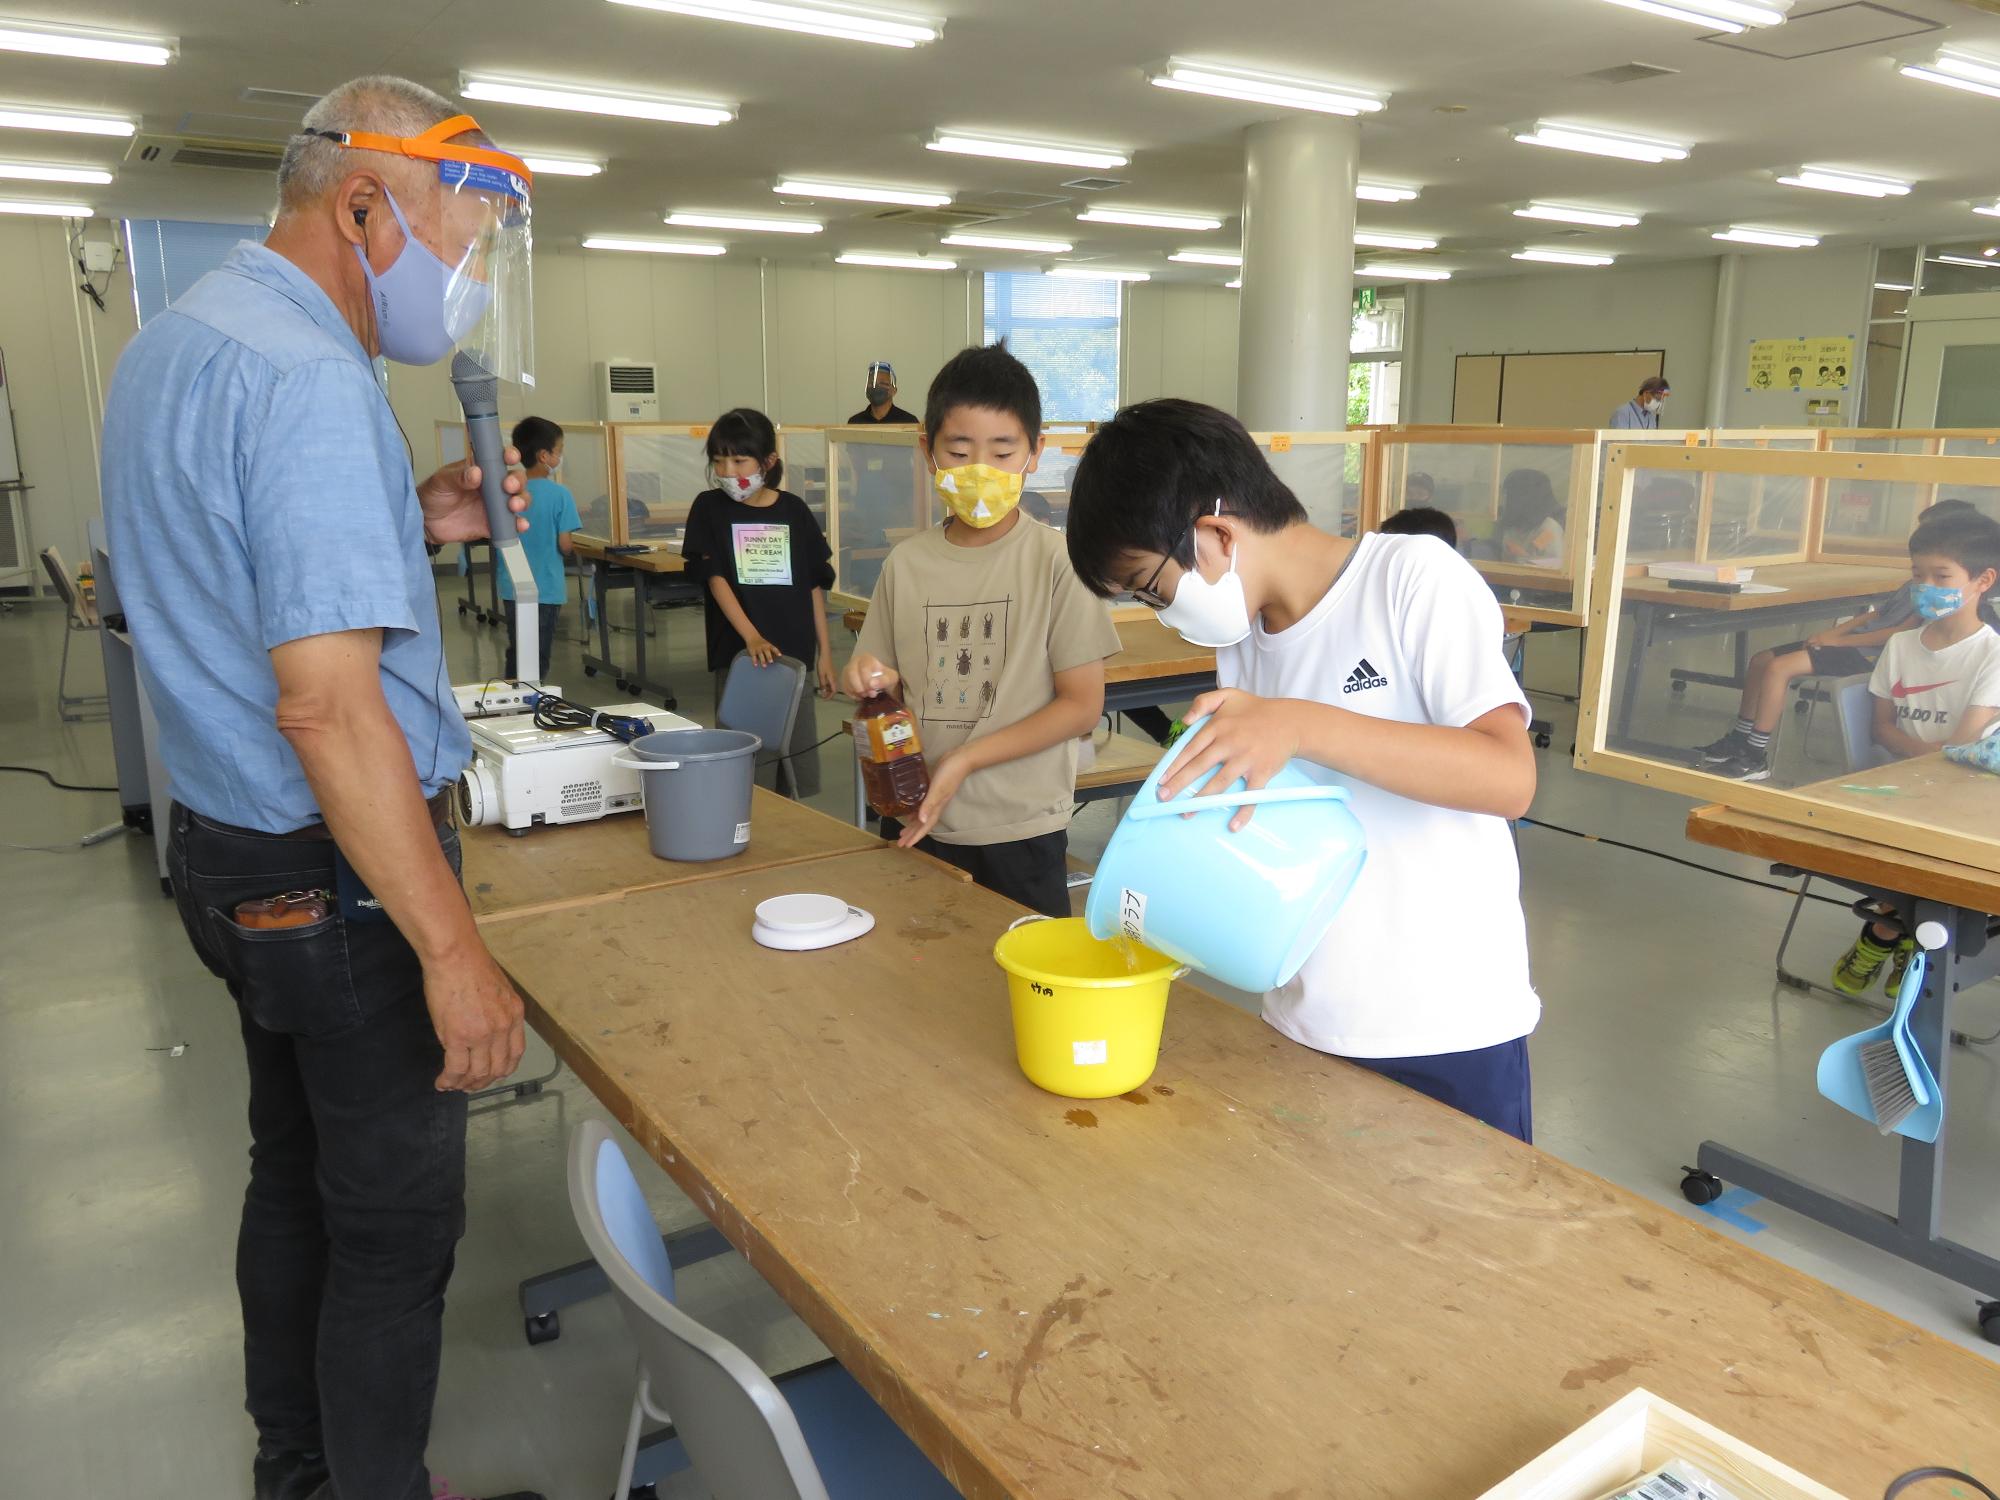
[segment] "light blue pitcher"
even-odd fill
[[[1364,832],[1348,804],[1348,788],[1315,781],[1293,762],[1280,770],[1267,787],[1250,792],[1240,780],[1229,792],[1204,796],[1190,788],[1168,803],[1159,799],[1157,786],[1176,757],[1170,751],[1149,775],[1115,831],[1093,878],[1085,914],[1091,933],[1100,940],[1127,936],[1226,984],[1254,993],[1273,989],[1293,978],[1325,935],[1367,857]],[[1261,809],[1247,827],[1235,833],[1227,827],[1236,809],[1247,805]],[[1189,724],[1190,737],[1206,721]]]

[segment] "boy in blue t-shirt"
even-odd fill
[[[582,528],[573,494],[553,478],[561,463],[564,441],[563,429],[551,420],[529,415],[513,427],[512,442],[521,455],[525,468],[528,528],[521,537],[539,595],[538,634],[542,663],[546,666],[557,621],[568,594],[564,558],[573,552],[572,534]],[[509,679],[516,675],[516,624],[513,610],[503,610],[509,639],[503,672]],[[501,601],[511,603],[514,597],[511,580],[502,567],[498,579]]]

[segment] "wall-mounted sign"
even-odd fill
[[[1755,340],[1750,343],[1747,390],[1754,391],[1845,390],[1852,384],[1855,342],[1851,336]]]

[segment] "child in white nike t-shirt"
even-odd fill
[[[1913,608],[1927,623],[1889,638],[1871,678],[1874,741],[1890,758],[1903,759],[1928,753],[1944,745],[1972,743],[2000,726],[2000,639],[1990,595],[2000,577],[2000,523],[1976,512],[1962,511],[1924,520],[1910,539]],[[1885,969],[1888,993],[1896,994],[1914,951],[1914,941],[1892,915],[1883,911],[1869,922],[1835,967],[1832,984],[1843,993],[1860,996]]]
[[[1130,591],[1193,644],[1216,646],[1219,689],[1197,701],[1189,717],[1212,716],[1182,747],[1160,790],[1170,797],[1191,784],[1262,786],[1290,760],[1347,787],[1367,837],[1368,861],[1324,940],[1293,981],[1264,997],[1264,1019],[1295,1042],[1354,1061],[1528,1141],[1532,1137],[1527,1039],[1541,1013],[1530,977],[1518,866],[1506,819],[1525,813],[1536,785],[1525,697],[1495,646],[1502,614],[1490,589],[1466,561],[1435,537],[1371,534],[1352,541],[1318,530],[1235,418],[1199,403],[1160,399],[1124,409],[1092,438],[1072,481],[1066,543],[1078,576],[1101,596]],[[1243,807],[1231,825],[1241,828],[1256,810]]]

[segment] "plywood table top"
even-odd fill
[[[753,790],[750,844],[729,860],[687,863],[660,859],[651,852],[643,812],[624,812],[586,823],[535,828],[518,838],[495,826],[463,830],[463,884],[477,921],[488,923],[528,911],[601,899],[629,892],[794,865],[822,857],[887,849],[884,841],[856,827],[760,787]]]
[[[1753,612],[1758,608],[1848,598],[1858,599],[1890,593],[1909,579],[1908,569],[1849,564],[1800,562],[1767,566],[1752,564],[1751,584],[1777,584],[1784,592],[1727,594],[1674,587],[1670,581],[1641,577],[1628,580],[1623,591],[1625,599],[1685,608],[1732,612]]]
[[[643,546],[646,550],[635,552],[611,551],[614,544],[601,539],[579,535],[573,538],[574,554],[591,561],[605,562],[637,571],[658,574],[678,573],[685,570],[685,561],[680,555],[678,547],[665,543],[634,543],[629,545]]]
[[[1105,662],[1106,681],[1116,683],[1215,673],[1217,665],[1214,649],[1190,645],[1178,633],[1161,624],[1149,610],[1148,617],[1113,621],[1123,649]]]
[[[818,955],[767,952],[748,938],[754,903],[799,885],[796,871],[747,872],[491,925],[486,934],[554,1048],[967,1496],[1072,1500],[1354,1496],[1422,1500],[1477,1495],[1639,1383],[1856,1500],[1925,1461],[2000,1474],[2000,1366],[1382,1079],[1284,1040],[1252,1016],[1185,986],[1175,987],[1160,1070],[1134,1095],[1086,1104],[1039,1092],[1018,1073],[993,941],[1020,909],[931,865],[891,855],[837,858],[810,867],[820,889],[875,913],[870,936]]]

